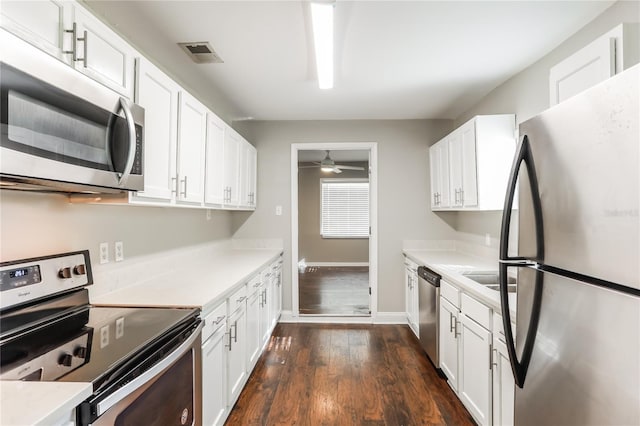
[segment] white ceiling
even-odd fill
[[[308,2],[298,1],[88,1],[92,8],[153,58],[162,58],[164,68],[177,75],[196,75],[213,85],[230,104],[234,119],[250,118],[262,120],[455,118],[500,84],[539,59],[611,5],[611,1],[347,1],[337,0],[335,7],[335,89],[322,91],[317,87]],[[223,64],[195,65],[175,43],[186,41],[209,41],[223,60]]]

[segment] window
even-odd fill
[[[369,183],[367,179],[321,179],[321,214],[320,233],[323,238],[369,238]]]

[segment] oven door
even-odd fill
[[[1,30],[0,37],[3,47],[3,56],[0,65],[0,119],[1,173],[6,186],[19,183],[48,186],[62,190],[65,186],[84,185],[112,189],[103,192],[143,189],[143,138],[144,110],[115,93],[46,54]],[[79,191],[71,188],[70,193]]]
[[[125,364],[124,371],[116,373],[119,377],[115,382],[104,387],[104,391],[99,391],[78,407],[78,425],[201,425],[202,400],[201,369],[201,334],[202,324],[199,319],[196,325],[192,325],[189,331],[181,331],[167,343],[160,346],[131,365]]]

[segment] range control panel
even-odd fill
[[[3,295],[0,299],[0,308],[3,309],[68,290],[83,287],[93,283],[89,252],[89,250],[82,251],[0,263],[0,291]]]

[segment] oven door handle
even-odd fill
[[[96,407],[97,411],[97,416],[99,416],[142,386],[155,376],[167,368],[182,356],[187,350],[197,340],[203,327],[202,321],[193,332],[191,336],[165,358],[139,376],[98,403]]]

